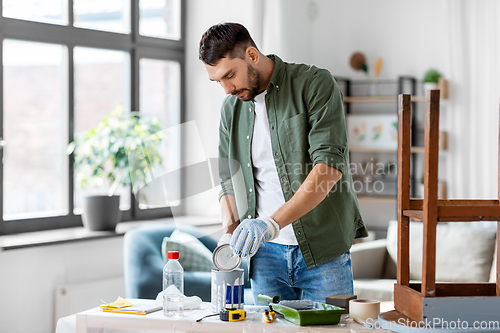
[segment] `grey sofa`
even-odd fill
[[[438,224],[437,233],[436,268],[436,282],[496,282],[496,225],[482,222],[480,223],[462,223]],[[390,221],[388,229],[387,238],[353,245],[351,252],[354,282],[354,293],[360,298],[369,298],[384,301],[389,301],[393,300],[394,283],[396,282],[397,234],[397,221]],[[410,227],[410,281],[421,281],[423,230],[422,222],[411,222]]]

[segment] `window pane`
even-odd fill
[[[74,12],[74,25],[77,27],[114,32],[126,33],[130,33],[130,0],[73,0]]]
[[[75,113],[74,130],[75,136],[85,132],[96,126],[103,118],[120,105],[126,110],[130,110],[129,102],[130,98],[129,71],[130,61],[127,52],[78,47],[77,47],[74,52],[75,84]],[[75,213],[81,213],[83,195],[106,195],[111,185],[104,179],[103,185],[98,187],[85,186],[84,190],[80,188],[75,174],[75,193],[74,197]],[[120,206],[122,210],[130,209],[130,188],[120,186],[115,193],[121,195]]]
[[[3,0],[3,16],[13,18],[42,22],[60,24],[67,24],[67,0]]]
[[[3,216],[5,220],[34,217],[64,215],[68,213],[68,157],[66,151],[68,139],[66,93],[67,88],[66,77],[66,47],[60,45],[37,43],[13,40],[5,40],[3,44],[4,86],[4,138],[7,143],[4,157],[3,204],[4,211]]]
[[[177,40],[181,39],[181,0],[140,0],[139,4],[140,8],[140,12],[139,33],[144,36],[156,37]]]
[[[163,161],[162,166],[162,171],[155,172],[155,174],[178,170],[180,166],[181,155],[180,154],[181,144],[180,131],[176,130],[169,131],[167,128],[180,124],[181,80],[181,72],[180,63],[172,61],[157,60],[149,59],[140,59],[140,114],[143,116],[156,116],[160,118],[161,126],[167,136],[162,142],[161,152]],[[174,189],[167,189],[167,191],[173,191],[178,193],[178,188]],[[180,187],[180,178],[178,183],[173,186]],[[139,208],[147,208],[142,203]]]

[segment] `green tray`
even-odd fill
[[[280,299],[275,296],[272,303],[269,304],[272,310],[283,315],[286,320],[292,323],[300,326],[313,325],[329,325],[338,324],[341,318],[341,315],[345,312],[344,308],[339,307],[328,304],[317,302],[313,302],[313,309],[302,310],[298,310],[276,303]]]

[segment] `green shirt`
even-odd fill
[[[332,75],[326,70],[310,65],[286,63],[273,54],[269,58],[275,61],[275,67],[266,93],[265,100],[269,122],[273,155],[285,200],[289,201],[317,162],[334,167],[342,172],[342,178],[319,205],[299,219],[293,222],[293,229],[307,267],[310,268],[332,260],[349,250],[355,238],[364,237],[368,235],[361,216],[350,170],[342,93]],[[236,196],[240,218],[255,218],[256,210],[256,203],[251,155],[251,146],[254,122],[254,102],[244,102],[234,96],[229,96],[223,101],[219,131],[219,172],[222,187],[219,198],[227,194]]]

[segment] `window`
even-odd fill
[[[74,12],[74,25],[78,27],[90,29],[124,33],[130,33],[130,0],[73,0]]]
[[[80,47],[75,47],[74,52],[74,89],[75,93],[74,104],[74,133],[77,134],[85,132],[96,126],[102,118],[119,105],[123,105],[125,110],[130,110],[130,77],[129,73],[130,65],[130,60],[127,53],[123,51],[106,50]],[[74,210],[77,214],[81,213],[83,195],[89,195],[106,193],[106,184],[100,187],[92,187],[88,186],[81,190],[75,182],[74,201]],[[122,210],[130,209],[130,192],[129,188],[120,187],[115,194],[120,194],[120,206]]]
[[[28,217],[64,215],[68,213],[67,199],[68,195],[67,173],[68,157],[65,152],[68,141],[68,117],[65,108],[67,97],[67,83],[64,77],[67,48],[61,45],[29,42],[10,39],[5,39],[3,43],[4,89],[4,107],[3,111],[4,139],[8,144],[4,149],[3,162],[4,179],[3,184],[3,216],[4,220],[22,219]]]
[[[181,0],[139,0],[140,12],[139,33],[144,36],[148,36],[178,40],[181,38],[181,24],[180,20]]]
[[[68,0],[2,0],[3,16],[6,17],[13,18],[57,24],[67,24],[67,8]]]
[[[3,28],[0,32],[0,52],[2,59],[2,85],[0,109],[0,181],[0,235],[77,226],[81,225],[82,196],[101,190],[94,188],[78,188],[72,168],[72,156],[67,155],[67,146],[74,136],[93,127],[106,115],[120,105],[127,112],[138,111],[139,116],[154,116],[159,118],[164,128],[180,124],[182,116],[182,80],[184,60],[184,44],[182,37],[183,2],[179,0],[73,0],[0,0],[3,12],[0,22]],[[122,187],[117,191],[121,196],[120,206],[123,221],[170,216],[172,210],[165,204],[152,207],[140,204],[135,200],[130,187]],[[161,150],[165,169],[179,169],[181,159],[180,134],[164,143]]]
[[[179,170],[181,166],[180,144],[180,131],[173,130],[171,131],[167,130],[181,123],[178,100],[180,100],[180,80],[181,72],[179,63],[172,61],[157,60],[144,58],[140,60],[140,109],[143,114],[151,116],[156,116],[160,118],[166,139],[162,143],[162,152],[164,157],[163,161],[162,170],[159,174],[164,174],[169,171]],[[174,185],[177,189],[166,189],[174,192],[178,192],[179,183]],[[138,208],[143,209],[148,207],[141,203]]]

